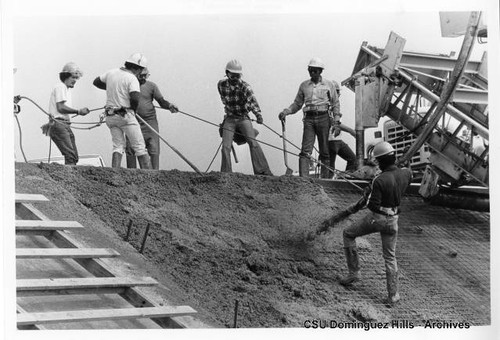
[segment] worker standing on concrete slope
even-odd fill
[[[77,165],[79,158],[74,135],[70,126],[71,123],[70,114],[86,115],[91,111],[86,107],[79,109],[73,108],[71,90],[75,85],[77,81],[83,74],[79,67],[74,62],[68,62],[63,68],[59,75],[60,82],[56,84],[51,93],[49,104],[50,122],[42,126],[42,131],[49,136],[56,145],[64,157],[66,165]]]
[[[110,70],[95,79],[93,83],[97,88],[106,90],[107,99],[105,107],[106,123],[110,130],[113,144],[112,167],[120,167],[123,153],[126,147],[126,141],[125,136],[129,138],[132,148],[137,156],[141,168],[150,170],[151,166],[150,158],[146,149],[144,140],[140,126],[135,116],[140,97],[140,85],[137,77],[147,65],[147,61],[145,57],[142,53],[135,53],[128,58],[123,67]]]
[[[375,145],[373,154],[382,172],[372,180],[370,189],[365,196],[366,200],[360,206],[367,205],[369,212],[350,226],[344,229],[343,234],[344,249],[349,275],[339,281],[343,285],[348,286],[360,280],[360,274],[359,259],[356,244],[356,237],[378,232],[381,234],[383,256],[385,263],[388,295],[387,304],[392,305],[400,300],[398,289],[398,270],[396,256],[396,246],[398,231],[398,217],[401,198],[412,180],[412,171],[408,168],[399,169],[395,164],[396,158],[394,148],[387,142],[382,142]]]
[[[319,161],[324,164],[321,169],[320,178],[329,178],[329,171],[324,165],[329,165],[328,135],[331,126],[335,127],[335,133],[341,133],[337,128],[340,123],[341,116],[337,88],[333,82],[322,78],[321,74],[325,68],[324,63],[317,57],[311,59],[308,65],[308,71],[311,79],[305,81],[300,84],[298,92],[294,101],[290,106],[282,111],[278,116],[280,120],[284,120],[287,115],[294,114],[304,106],[303,130],[302,145],[299,160],[299,175],[306,178],[309,174],[309,161],[313,148],[316,136],[318,138],[319,150]]]
[[[156,111],[153,100],[157,101],[161,108],[168,110],[174,113],[178,112],[177,106],[164,99],[162,94],[156,83],[148,80],[150,75],[149,70],[145,67],[141,72],[138,77],[140,85],[140,98],[136,114],[142,118],[145,122],[155,129],[156,132],[159,132],[159,126],[157,118]],[[159,168],[160,142],[158,134],[154,132],[141,120],[138,121],[143,135],[148,153],[150,157],[153,169],[158,170]],[[131,146],[130,141],[127,137],[126,139],[127,143],[126,150],[126,156],[127,168],[136,168],[136,159],[134,151]]]
[[[242,73],[242,64],[237,60],[232,60],[227,63],[225,71],[227,78],[219,81],[217,87],[224,107],[225,113],[222,136],[223,141],[222,146],[222,151],[221,172],[232,172],[230,153],[235,132],[242,134],[249,146],[254,175],[273,175],[270,169],[267,161],[262,149],[256,139],[256,134],[248,115],[250,111],[254,113],[258,124],[262,124],[263,120],[260,108],[253,91],[249,84],[241,79]]]
[[[357,170],[356,161],[356,155],[349,146],[349,145],[342,140],[342,131],[346,132],[355,137],[356,137],[355,131],[344,124],[340,124],[334,128],[333,125],[330,129],[328,140],[329,156],[329,164],[330,168],[335,169],[335,163],[337,154],[339,156],[347,162],[345,171],[349,172],[353,172]],[[335,173],[331,170],[329,178],[333,178]],[[336,132],[336,129],[341,130]]]
[[[347,132],[355,138],[356,136],[355,131],[347,126],[341,123],[330,126],[328,139],[329,157],[329,164],[330,168],[335,169],[335,163],[337,154],[339,156],[347,162],[345,171],[352,172],[356,171],[356,156],[349,146],[342,140],[342,131]],[[333,81],[337,92],[338,97],[340,98],[340,88],[337,82]],[[333,178],[335,174],[330,169],[329,174],[329,178]]]

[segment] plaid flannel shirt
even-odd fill
[[[246,116],[250,111],[257,115],[261,113],[261,110],[253,92],[249,84],[242,80],[241,80],[234,86],[230,84],[228,79],[224,79],[219,81],[217,86],[224,108],[226,115]]]

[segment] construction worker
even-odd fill
[[[105,107],[106,123],[110,130],[113,144],[112,167],[120,167],[123,153],[126,147],[126,140],[125,136],[129,138],[131,145],[138,159],[140,167],[144,169],[150,169],[151,165],[150,158],[146,149],[143,135],[139,124],[135,116],[140,97],[140,85],[138,80],[138,76],[147,65],[147,61],[145,57],[142,53],[134,53],[125,62],[124,67],[113,69],[96,78],[93,83],[97,88],[106,90],[107,99]]]
[[[79,67],[73,61],[63,65],[63,69],[59,74],[60,83],[59,81],[52,90],[49,102],[49,109],[50,119],[49,123],[42,126],[43,133],[49,136],[56,145],[64,157],[66,165],[76,165],[79,159],[79,157],[75,141],[75,137],[70,126],[71,123],[70,114],[86,115],[91,111],[86,107],[78,109],[73,108],[71,90],[83,74]]]
[[[395,164],[396,158],[394,148],[387,142],[380,142],[374,146],[373,154],[382,172],[374,178],[364,196],[357,204],[358,208],[367,206],[369,210],[364,216],[348,227],[343,230],[343,237],[344,249],[349,275],[339,280],[342,285],[348,286],[360,280],[360,271],[358,254],[356,244],[357,237],[377,232],[381,234],[383,257],[385,262],[388,296],[386,302],[391,306],[400,300],[398,289],[398,270],[395,252],[398,232],[398,221],[399,207],[402,196],[411,182],[412,174],[409,168],[398,168]]]
[[[224,121],[222,127],[222,151],[221,172],[232,172],[230,153],[235,132],[243,135],[249,145],[251,158],[254,174],[261,175],[268,175],[272,176],[267,160],[259,144],[255,139],[256,135],[248,114],[251,110],[254,114],[258,124],[262,124],[263,120],[260,108],[250,85],[241,79],[242,73],[242,66],[238,60],[232,60],[227,63],[225,71],[227,77],[218,82],[217,87],[224,107],[225,113]]]
[[[340,106],[338,97],[337,88],[333,82],[322,78],[321,74],[324,69],[324,63],[317,57],[311,59],[308,65],[308,70],[310,78],[300,84],[298,92],[294,101],[290,106],[282,111],[278,116],[280,120],[284,120],[287,115],[294,114],[304,106],[303,111],[304,115],[303,122],[304,126],[303,131],[302,145],[299,160],[299,175],[306,178],[309,174],[309,161],[313,148],[316,136],[318,138],[319,150],[319,159],[322,164],[320,175],[322,179],[330,177],[328,167],[329,162],[328,138],[330,126],[334,126],[337,134],[340,132],[336,127],[340,124]]]
[[[356,156],[348,144],[343,141],[341,132],[343,131],[348,133],[354,137],[356,137],[355,131],[351,128],[341,123],[336,128],[340,130],[337,134],[333,125],[330,129],[328,138],[329,158],[329,165],[331,169],[335,169],[335,163],[337,154],[339,156],[347,162],[345,171],[349,172],[353,172],[357,170],[356,161]],[[334,172],[330,170],[330,178],[334,177]]]
[[[156,111],[153,100],[157,101],[161,108],[168,110],[174,113],[178,112],[177,106],[164,99],[164,98],[157,85],[153,82],[148,80],[150,75],[149,70],[145,67],[141,72],[138,77],[140,85],[140,98],[136,114],[144,120],[149,125],[154,128],[156,132],[159,132],[159,126],[157,118]],[[159,168],[160,140],[158,134],[153,131],[140,119],[138,119],[145,142],[147,150],[151,160],[152,168],[158,170]],[[126,156],[127,168],[136,168],[136,157],[127,137]]]

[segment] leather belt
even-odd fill
[[[328,111],[329,107],[329,105],[327,104],[324,104],[320,105],[310,105],[305,107],[303,111],[305,112],[303,113],[307,113],[311,111]]]
[[[307,111],[305,114],[306,117],[315,117],[324,115],[328,114],[328,111]]]
[[[394,216],[398,214],[398,212],[399,212],[397,207],[380,207],[378,212],[377,213],[387,216]]]

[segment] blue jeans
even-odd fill
[[[349,146],[345,142],[341,140],[329,140],[329,164],[332,169],[335,169],[335,163],[337,154],[338,155],[347,162],[346,171],[356,171],[356,156]],[[329,178],[333,177],[333,173],[331,170]]]
[[[230,156],[233,139],[235,131],[237,131],[245,136],[250,149],[251,158],[254,174],[259,175],[272,175],[267,161],[261,147],[255,139],[255,133],[250,120],[245,117],[231,116],[227,116],[224,122],[222,139],[223,139],[221,154],[222,152],[221,172],[232,172],[231,160]]]
[[[69,124],[62,122],[58,120],[53,120],[54,124],[50,127],[50,137],[56,145],[65,159],[65,165],[76,165],[79,159],[79,158],[74,135],[71,129]]]
[[[329,165],[329,158],[328,140],[330,124],[330,120],[328,114],[324,114],[320,116],[305,117],[303,120],[303,130],[302,147],[299,160],[299,175],[303,177],[308,177],[308,166],[306,171],[305,164],[308,164],[308,161],[312,153],[315,140],[317,136],[319,149],[319,161],[325,165]],[[321,178],[329,178],[329,171],[325,166],[321,166]]]
[[[350,226],[344,229],[343,234],[343,242],[345,248],[356,247],[356,237],[378,232],[380,233],[382,242],[382,248],[386,271],[397,272],[396,247],[398,231],[398,215],[391,216],[387,216],[367,211],[369,212]]]

